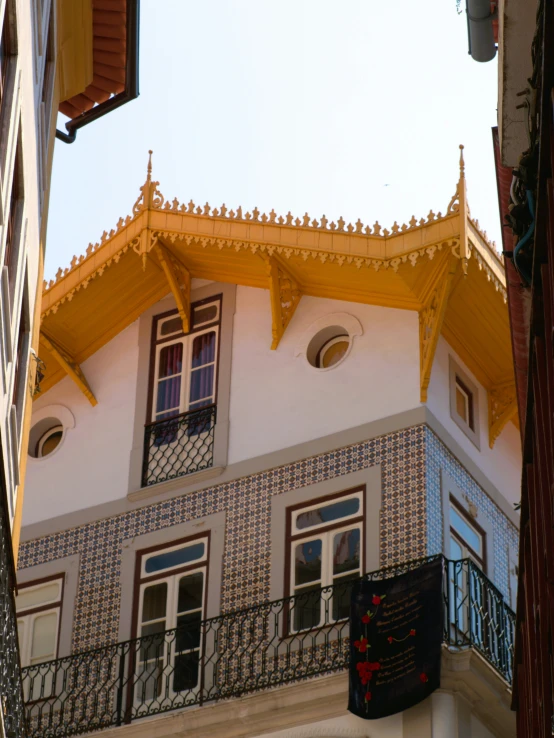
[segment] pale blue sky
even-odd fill
[[[472,213],[495,241],[501,241],[490,127],[496,124],[497,63],[477,64],[467,54],[466,14],[458,15],[454,0],[271,0],[141,0],[140,98],[79,131],[73,146],[56,141],[46,259],[46,278],[51,278],[59,266],[65,266],[130,211],[145,177],[148,148],[154,149],[154,174],[166,198],[243,208],[322,217],[374,223],[377,218],[383,226],[446,209],[458,179],[458,144],[465,143],[469,201]]]

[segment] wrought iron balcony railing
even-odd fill
[[[344,669],[349,661],[349,627],[348,618],[351,582],[336,585],[198,622],[192,626],[169,630],[25,668],[23,674],[29,738],[68,736],[118,725],[168,711],[232,697]],[[470,560],[451,562],[443,559],[444,643],[460,649],[472,647],[479,651],[507,682],[511,682],[515,615],[504,602],[501,594]],[[369,580],[377,580],[418,567],[422,560],[365,575]]]
[[[10,539],[9,528],[2,502],[0,500],[0,707],[2,711],[5,733],[8,738],[24,738],[24,708],[21,684],[20,661],[18,645],[17,625],[13,595],[13,583],[11,573]]]
[[[200,409],[185,413],[172,418],[145,425],[142,479],[143,487],[196,472],[211,467],[213,463],[214,432],[216,420],[216,405],[211,405]]]

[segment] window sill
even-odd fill
[[[212,467],[200,471],[148,486],[127,494],[127,499],[131,502],[136,502],[151,499],[170,491],[184,487],[195,485],[199,482],[220,476],[225,470],[224,466]]]

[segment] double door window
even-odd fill
[[[178,694],[194,690],[199,686],[200,664],[200,655],[202,643],[201,624],[204,617],[204,607],[208,550],[208,538],[199,538],[141,556],[141,580],[139,588],[138,637],[136,652],[135,683],[135,701],[140,704],[155,700],[173,699]]]
[[[363,531],[364,509],[363,489],[330,499],[324,499],[303,507],[289,510],[291,535],[289,552],[290,570],[290,592],[294,597],[290,604],[289,630],[297,631],[321,626],[349,616],[350,582],[361,576],[363,563]]]

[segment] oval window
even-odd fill
[[[318,368],[329,368],[340,362],[345,356],[348,351],[350,344],[349,335],[342,335],[331,339],[322,346],[316,358],[316,364]]]
[[[62,425],[51,428],[42,435],[38,442],[37,447],[36,457],[41,458],[46,456],[53,452],[57,448],[63,437],[63,427]]]

